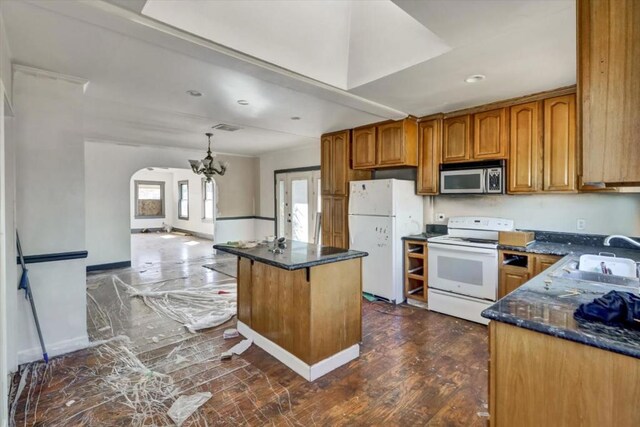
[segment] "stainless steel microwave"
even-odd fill
[[[505,160],[497,161],[474,162],[455,164],[442,164],[440,167],[440,194],[504,194],[505,190]]]

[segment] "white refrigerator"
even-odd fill
[[[353,181],[350,184],[349,213],[349,224],[350,248],[368,252],[370,256],[363,258],[363,291],[397,304],[404,300],[403,283],[403,236],[421,233],[423,228],[423,197],[415,194],[415,181],[385,179],[381,180]]]

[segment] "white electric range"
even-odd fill
[[[488,320],[481,317],[480,313],[496,301],[498,290],[498,236],[500,231],[510,231],[514,229],[514,221],[509,219],[482,217],[451,217],[448,222],[448,235],[428,238],[428,309],[479,323],[487,324]]]

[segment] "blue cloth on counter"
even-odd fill
[[[622,325],[635,328],[640,328],[640,297],[628,292],[611,291],[600,298],[596,298],[593,302],[581,304],[574,313],[574,318],[595,321],[599,321],[611,325]]]

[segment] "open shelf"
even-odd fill
[[[427,243],[423,241],[405,241],[404,275],[405,297],[409,299],[419,301],[423,303],[427,301],[427,279],[428,275],[427,272],[428,268],[427,261]]]

